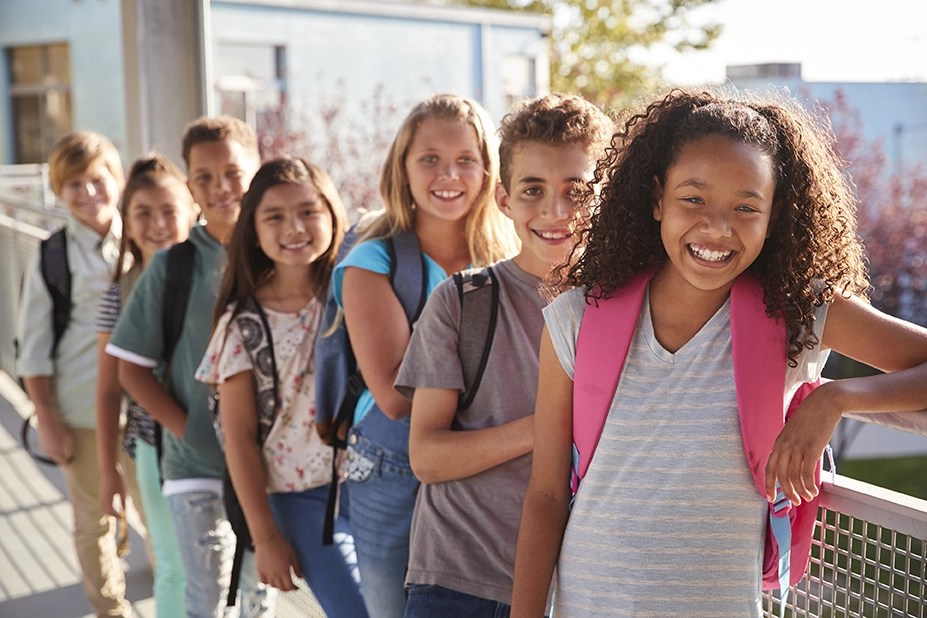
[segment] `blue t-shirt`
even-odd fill
[[[388,275],[390,268],[390,259],[386,244],[382,239],[363,241],[353,247],[346,257],[336,267],[332,276],[332,283],[333,295],[339,307],[343,310],[342,288],[344,269],[350,267],[356,267],[379,274]],[[449,276],[435,261],[425,254],[424,260],[426,267],[427,289],[428,295]],[[375,402],[369,390],[365,389],[358,401],[355,411],[355,424],[360,422],[373,406]]]

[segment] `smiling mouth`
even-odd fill
[[[432,194],[442,199],[454,199],[463,195],[463,192],[459,191],[433,191]]]
[[[289,250],[299,250],[306,247],[311,244],[311,241],[304,241],[302,242],[285,244],[281,245],[284,249]]]
[[[688,244],[687,247],[690,253],[695,257],[702,260],[710,262],[724,262],[728,260],[734,255],[735,251],[731,250],[727,251],[719,251],[693,244]]]
[[[572,233],[568,231],[544,231],[532,230],[533,233],[539,237],[545,240],[550,240],[555,241],[569,239],[572,235]]]

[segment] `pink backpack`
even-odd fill
[[[738,278],[731,292],[731,314],[732,348],[737,397],[745,453],[757,490],[765,497],[765,468],[776,439],[786,420],[818,383],[801,385],[786,413],[782,405],[786,371],[786,332],[782,323],[767,317],[762,285],[752,275],[744,274]],[[587,305],[580,329],[576,349],[573,403],[573,466],[572,489],[575,495],[580,480],[585,476],[605,423],[637,322],[647,285],[653,273],[647,272],[635,276],[609,298]],[[770,505],[769,528],[766,535],[763,574],[763,589],[780,589],[783,602],[790,586],[800,581],[808,565],[818,502],[818,498],[794,508],[779,489],[775,503]],[[820,486],[820,464],[815,474],[815,484]]]

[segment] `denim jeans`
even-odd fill
[[[302,575],[327,616],[366,618],[367,614],[360,591],[354,543],[345,518],[339,517],[335,523],[334,544],[329,546],[322,545],[325,514],[329,485],[310,490],[288,493],[273,493],[268,495],[275,521],[282,535],[296,551]]]
[[[138,439],[135,444],[137,481],[154,555],[154,584],[153,588],[157,618],[173,618],[184,615],[185,609],[185,572],[167,500],[161,493],[161,480],[156,448]]]
[[[186,604],[187,618],[222,618],[236,613],[226,608],[235,541],[235,537],[226,516],[221,496],[213,492],[190,492],[167,496],[186,574]],[[239,612],[242,618],[271,618],[274,614],[276,590],[258,582],[253,552],[245,551],[240,578]]]
[[[409,594],[404,618],[424,618],[443,617],[466,618],[510,618],[511,606],[500,602],[486,599],[456,591],[436,585],[428,585],[412,584],[409,589]]]
[[[408,458],[409,418],[392,421],[375,407],[350,431],[346,465],[349,493],[350,526],[354,539],[361,579],[361,589],[369,616],[373,618],[400,618],[404,615],[406,600],[404,582],[409,556],[409,541],[412,515],[418,481],[414,476]]]

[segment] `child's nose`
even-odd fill
[[[730,224],[728,216],[724,213],[707,212],[704,217],[703,231],[708,234],[716,237],[729,236],[731,232]]]
[[[547,218],[558,221],[571,219],[573,215],[575,206],[575,199],[571,196],[557,196],[550,200],[542,210],[542,215]]]

